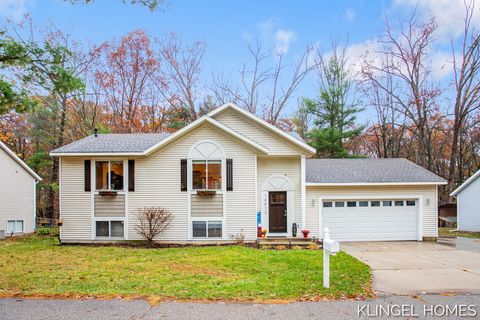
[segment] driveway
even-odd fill
[[[480,293],[480,253],[458,249],[453,245],[430,242],[347,242],[341,244],[341,249],[372,267],[374,282],[374,288],[377,294],[397,294],[404,295],[426,293],[446,293],[450,292],[465,293]]]

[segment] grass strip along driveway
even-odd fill
[[[29,296],[89,296],[154,297],[161,299],[192,300],[278,301],[311,300],[326,298],[339,298],[362,297],[370,295],[371,272],[368,266],[345,253],[341,253],[331,259],[331,289],[322,288],[322,250],[262,250],[240,246],[225,246],[170,248],[155,249],[112,246],[60,246],[55,238],[31,237],[0,241],[0,295],[6,296],[14,294]]]

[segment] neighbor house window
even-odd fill
[[[22,220],[8,220],[7,223],[7,232],[8,234],[15,233],[20,233],[24,232],[24,221]]]
[[[192,234],[194,238],[221,238],[222,236],[222,221],[193,221],[192,224]]]
[[[222,189],[222,165],[221,160],[192,160],[192,189],[203,190],[207,189],[211,190]]]
[[[96,190],[124,190],[124,170],[123,161],[96,161],[95,165],[96,179]]]
[[[124,222],[122,221],[96,221],[96,237],[110,237],[123,238],[124,236]]]

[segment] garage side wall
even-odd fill
[[[319,237],[319,198],[327,199],[330,197],[348,197],[366,199],[370,199],[373,197],[391,197],[392,200],[414,195],[421,196],[423,200],[422,233],[423,237],[438,237],[438,221],[437,186],[433,185],[428,185],[422,186],[416,185],[414,186],[341,186],[337,187],[333,186],[320,186],[322,187],[307,186],[306,199],[306,226],[311,232],[311,236],[315,237]]]

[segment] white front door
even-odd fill
[[[340,241],[377,241],[410,240],[417,240],[418,234],[418,200],[412,199],[399,199],[361,200],[354,199],[350,200],[323,200],[322,217],[323,227],[328,227],[330,231],[330,238]]]

